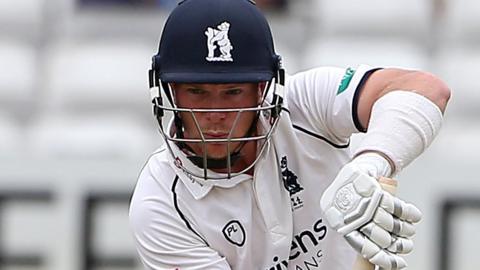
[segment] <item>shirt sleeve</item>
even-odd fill
[[[229,270],[230,268],[225,258],[219,255],[218,252],[210,248],[201,238],[188,228],[175,209],[171,194],[168,189],[162,188],[153,177],[148,174],[148,166],[142,172],[131,200],[129,213],[130,225],[132,230],[137,251],[142,262],[146,269],[151,270],[169,269],[173,270],[198,269]]]
[[[287,104],[292,123],[300,128],[317,134],[325,137],[337,143],[346,143],[352,134],[363,130],[358,120],[357,111],[358,96],[364,83],[370,74],[377,69],[365,65],[361,65],[355,69],[349,68],[345,69],[332,67],[321,67],[296,74],[287,78],[286,89]]]

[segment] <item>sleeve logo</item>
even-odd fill
[[[338,95],[343,92],[348,88],[349,84],[355,73],[355,70],[349,67],[346,71],[341,81],[340,85],[338,89],[337,94]]]

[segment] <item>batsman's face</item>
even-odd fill
[[[200,109],[235,109],[256,107],[261,101],[264,83],[212,84],[182,84],[172,84],[177,106],[181,108]],[[232,134],[230,138],[241,138],[246,136],[256,117],[256,111],[244,112],[225,112],[212,111],[208,112],[196,112],[193,114],[186,112],[182,112],[180,116],[183,122],[185,138],[201,139],[201,131],[206,139],[227,139],[232,130]],[[226,141],[222,143],[207,143],[206,150],[208,158],[225,158],[228,154]],[[189,146],[194,150],[197,155],[204,155],[204,150],[201,143],[190,143]],[[240,146],[241,142],[230,143],[230,152],[232,152]],[[195,119],[201,129],[196,126]]]

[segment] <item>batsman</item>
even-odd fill
[[[146,269],[281,270],[352,270],[356,257],[360,255],[382,269],[404,269],[407,265],[404,255],[412,250],[416,224],[421,218],[421,212],[413,205],[383,190],[378,180],[383,177],[393,178],[419,156],[431,143],[439,132],[450,93],[448,86],[434,75],[422,71],[375,67],[364,65],[348,68],[320,67],[289,75],[284,72],[280,56],[276,54],[269,25],[252,0],[183,0],[171,13],[163,28],[158,51],[153,58],[149,78],[153,109],[164,144],[151,155],[140,174],[131,201],[129,218],[139,257]],[[350,137],[359,131],[366,134],[357,148],[350,149]],[[206,35],[209,29],[222,29],[222,44]]]

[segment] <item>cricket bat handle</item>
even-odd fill
[[[385,190],[391,194],[395,194],[396,193],[397,185],[397,181],[393,179],[384,177],[381,177],[379,180],[380,185],[381,185],[383,190]],[[375,265],[371,263],[366,259],[360,255],[358,255],[354,264],[353,270],[373,270],[375,269]]]

